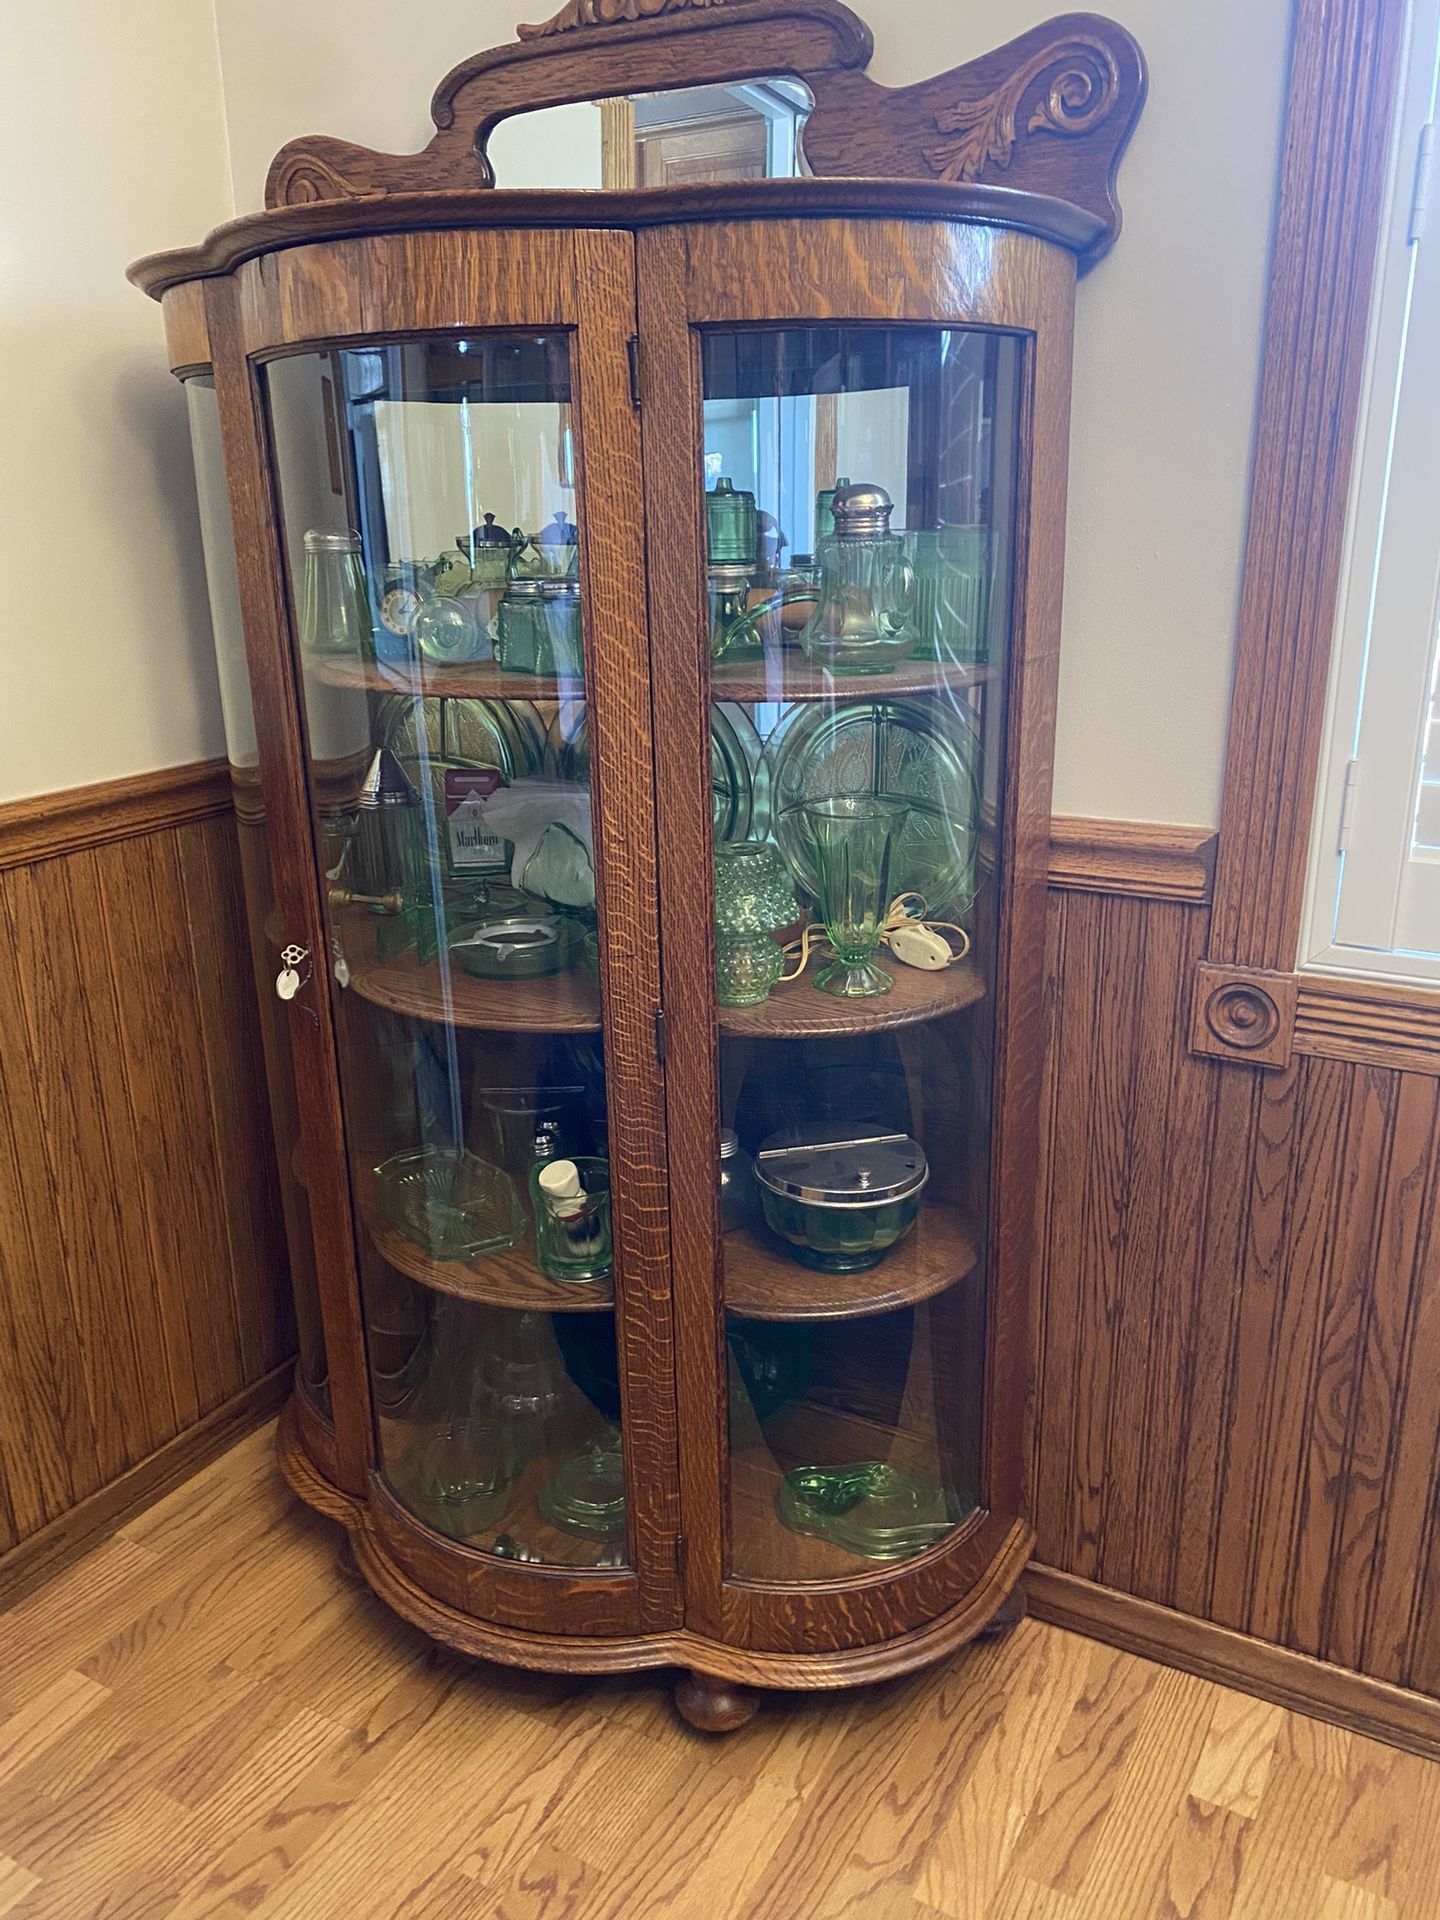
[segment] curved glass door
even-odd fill
[[[594,1567],[627,1565],[589,736],[585,690],[569,334],[431,336],[284,358],[266,368],[315,809],[327,886],[349,1171],[360,1227],[362,1290],[383,1476],[396,1500],[434,1531],[504,1560]]]
[[[720,1065],[719,1168],[729,1380],[729,1571],[742,1579],[801,1583],[846,1578],[925,1553],[964,1527],[981,1506],[990,1122],[999,879],[994,822],[1002,771],[1021,347],[1007,334],[919,327],[828,327],[704,332],[704,418]]]

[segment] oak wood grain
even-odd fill
[[[1298,942],[1305,868],[1329,662],[1402,31],[1402,14],[1370,0],[1300,0],[1295,21],[1266,328],[1209,956],[1216,961],[1277,970],[1292,966]]]

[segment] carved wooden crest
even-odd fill
[[[777,76],[793,77],[807,84],[816,104],[802,135],[806,162],[816,175],[1000,186],[1069,203],[1100,224],[1087,258],[1103,253],[1120,227],[1113,186],[1116,168],[1143,101],[1146,71],[1137,44],[1123,28],[1094,14],[1063,15],[944,75],[899,89],[881,86],[865,72],[874,46],[867,26],[840,0],[569,0],[551,20],[521,29],[518,43],[475,56],[447,74],[431,101],[436,134],[418,155],[389,155],[320,135],[292,142],[277,155],[266,187],[269,207],[416,192],[483,189],[494,185],[485,146],[495,124],[516,113],[588,99]]]
[[[703,8],[727,5],[730,0],[569,0],[556,15],[544,23],[519,26],[518,33],[522,40],[544,37],[582,27],[610,25]]]

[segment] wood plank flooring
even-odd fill
[[[278,1482],[266,1428],[0,1618],[0,1914],[14,1920],[934,1920],[1434,1920],[1440,1913],[1440,1767],[1032,1621],[926,1675],[849,1696],[772,1699],[753,1726],[724,1741],[704,1741],[674,1721],[665,1676],[594,1682],[501,1673],[444,1656],[335,1571],[337,1532],[296,1505]]]

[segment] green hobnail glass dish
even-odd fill
[[[791,1531],[827,1539],[836,1546],[864,1558],[885,1562],[908,1558],[938,1544],[978,1504],[971,1496],[958,1494],[886,1462],[869,1461],[832,1467],[799,1467],[784,1475],[776,1500],[777,1518]]]

